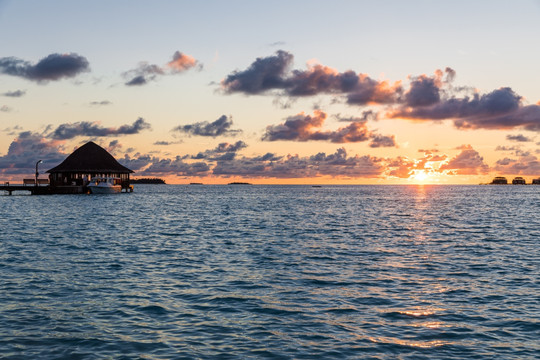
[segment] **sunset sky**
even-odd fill
[[[0,180],[16,181],[33,175],[36,161],[42,158],[41,173],[55,166],[79,146],[91,140],[106,148],[124,165],[135,171],[134,177],[162,177],[169,183],[226,183],[234,181],[261,183],[410,184],[414,183],[475,184],[489,181],[495,176],[540,178],[540,47],[540,1],[532,1],[222,1],[0,1]]]

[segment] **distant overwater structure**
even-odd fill
[[[505,185],[509,184],[508,180],[504,177],[499,176],[494,178],[490,184],[493,185]],[[527,184],[526,180],[522,177],[517,177],[513,178],[511,184],[514,185],[527,185]],[[531,184],[534,185],[540,185],[540,178],[537,178],[532,180]]]

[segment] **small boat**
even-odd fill
[[[88,188],[92,194],[109,194],[120,193],[122,189],[121,182],[121,178],[111,177],[93,177],[87,185]]]

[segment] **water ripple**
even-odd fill
[[[443,186],[328,186],[315,189],[309,186],[137,186],[135,193],[116,196],[0,196],[2,210],[0,244],[0,351],[2,358],[130,359],[135,358],[170,359],[256,359],[260,358],[301,359],[325,358],[400,359],[531,359],[540,357],[539,235],[540,219],[536,214],[540,193],[537,187]]]

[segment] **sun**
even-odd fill
[[[413,170],[414,172],[413,174],[409,176],[409,179],[413,180],[414,182],[423,183],[427,182],[428,181],[430,177],[428,173],[424,170]]]

